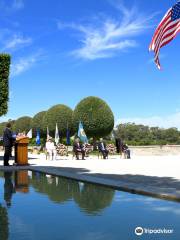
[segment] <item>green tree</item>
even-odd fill
[[[114,136],[120,138],[124,141],[131,145],[153,145],[174,144],[180,144],[180,133],[177,128],[173,128],[165,129],[157,127],[152,127],[141,125],[137,125],[134,123],[126,123],[124,124],[119,124],[114,131]]]
[[[27,133],[32,127],[32,118],[27,116],[23,116],[25,117],[22,117],[16,120],[14,126],[14,130],[18,132],[21,132],[25,131]]]
[[[105,101],[97,97],[95,97],[91,96],[84,99],[77,105],[74,111],[73,117],[76,131],[77,131],[79,122],[81,120],[84,126],[84,129],[88,137],[90,137],[97,138],[106,136],[112,132],[114,125],[114,116],[112,111]]]
[[[0,54],[0,116],[1,116],[7,113],[8,108],[9,92],[9,76],[10,64],[11,60],[10,55],[6,54]]]
[[[48,127],[51,135],[53,135],[55,131],[56,123],[57,123],[61,138],[66,136],[67,127],[69,128],[71,137],[74,134],[73,127],[72,117],[73,113],[72,109],[65,105],[59,104],[60,105],[56,105],[50,108],[46,113],[43,120],[43,128],[44,130]]]
[[[170,128],[165,130],[165,135],[167,143],[172,144],[179,143],[180,141],[179,142],[180,138],[180,133],[179,133],[177,128]]]
[[[35,133],[36,129],[39,129],[41,133],[41,136],[46,134],[46,132],[44,128],[43,127],[43,122],[46,112],[47,111],[42,111],[38,113],[33,117],[32,122],[32,127]]]

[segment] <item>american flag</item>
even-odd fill
[[[150,45],[149,48],[150,51],[154,51],[155,55],[154,59],[156,64],[159,69],[161,69],[161,67],[159,59],[160,48],[161,48],[167,44],[175,38],[177,34],[180,30],[180,1],[178,1],[173,7],[169,9],[161,21],[156,30],[153,37]]]

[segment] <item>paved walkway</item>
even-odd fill
[[[29,154],[29,160],[30,166],[24,168],[34,170],[71,178],[79,180],[102,184],[116,188],[125,191],[157,197],[171,200],[180,201],[180,156],[175,156],[171,155],[165,156],[133,156],[132,159],[122,159],[118,156],[111,157],[107,160],[99,159],[96,157],[90,157],[85,160],[78,160],[72,159],[72,156],[66,157],[60,157],[55,161],[45,160],[45,155],[35,155]],[[2,154],[0,152],[0,170],[22,169],[25,167],[3,167]],[[14,163],[11,160],[10,164]]]

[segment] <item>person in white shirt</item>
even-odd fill
[[[56,152],[56,147],[53,141],[52,142],[52,137],[49,137],[46,142],[46,146],[45,147],[48,154],[49,154],[50,160],[54,160],[52,159],[56,160],[57,150]]]

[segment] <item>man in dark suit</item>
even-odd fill
[[[106,159],[108,156],[109,151],[106,149],[106,144],[101,137],[100,140],[98,144],[98,149],[102,154],[104,159]]]
[[[13,143],[14,140],[11,129],[11,124],[9,123],[7,123],[5,130],[4,128],[3,139],[3,144],[5,149],[4,156],[4,166],[9,166],[9,159],[11,155]]]
[[[82,160],[86,160],[84,159],[85,155],[85,149],[83,145],[81,144],[80,143],[79,139],[77,138],[74,143],[73,148],[73,150],[76,156],[76,159],[79,160],[79,155],[81,152],[82,156]]]
[[[122,153],[122,149],[123,143],[121,139],[120,138],[116,138],[115,141],[116,141],[116,145],[117,153],[123,154]]]

